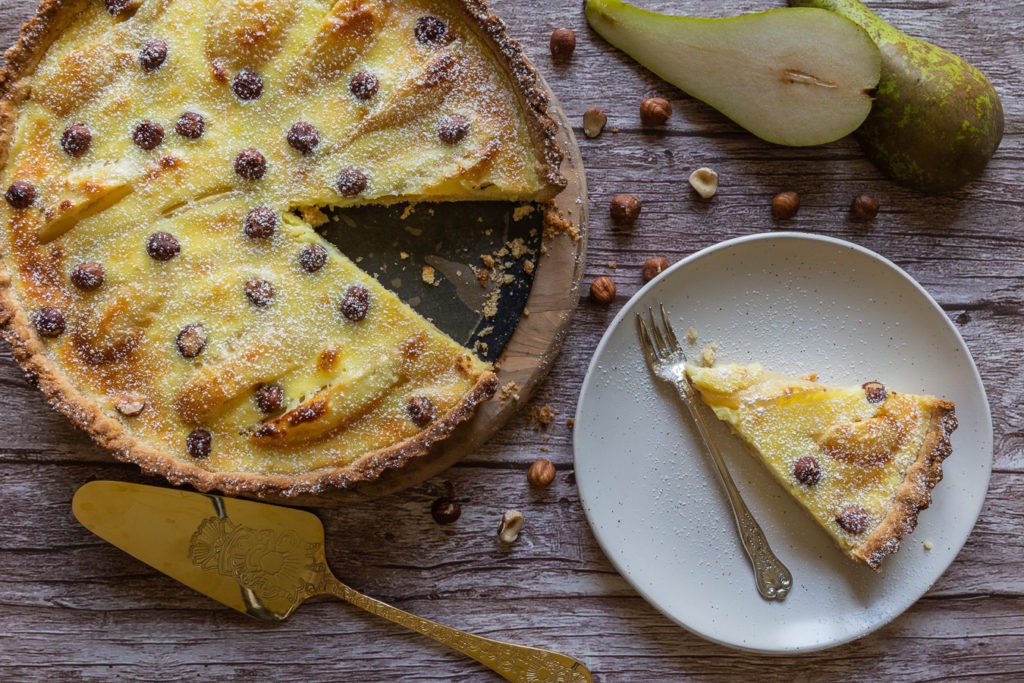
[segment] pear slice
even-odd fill
[[[868,34],[851,21],[838,21],[826,11],[793,11],[798,8],[785,8],[721,19],[670,16],[647,11],[617,0],[588,0],[586,7],[587,20],[599,34],[665,80],[710,105],[753,134],[769,142],[792,146],[808,146],[831,142],[855,131],[869,114],[872,104],[871,90],[879,83],[881,54]]]

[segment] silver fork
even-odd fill
[[[695,402],[695,391],[685,372],[686,356],[673,331],[664,305],[659,303],[661,319],[660,328],[653,311],[649,308],[649,324],[637,313],[640,340],[649,366],[657,377],[674,385],[696,424],[701,437],[716,466],[730,503],[742,545],[751,563],[758,591],[762,598],[769,601],[783,601],[792,587],[792,574],[772,551],[762,529],[749,510],[734,482]]]

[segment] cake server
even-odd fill
[[[215,495],[112,481],[93,481],[79,488],[73,499],[73,514],[87,529],[136,558],[192,588],[240,612],[265,621],[284,621],[305,599],[317,595],[331,595],[426,636],[471,657],[511,681],[549,681],[591,683],[591,674],[581,662],[565,654],[502,642],[466,633],[406,612],[359,593],[336,579],[325,562],[323,525],[314,514],[301,510]]]

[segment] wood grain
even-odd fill
[[[602,274],[618,282],[617,301],[605,309],[582,298],[548,378],[501,431],[454,468],[406,492],[349,508],[317,510],[328,529],[328,559],[341,579],[396,606],[476,633],[570,652],[587,662],[598,681],[1021,680],[1024,676],[1024,501],[1024,384],[1019,380],[1024,361],[1024,180],[1023,15],[1012,0],[977,3],[883,0],[868,3],[885,18],[970,59],[988,75],[1003,99],[1007,127],[1002,145],[982,179],[949,196],[924,197],[884,180],[849,138],[814,149],[782,149],[754,139],[712,110],[647,73],[586,29],[580,1],[524,2],[492,1],[555,90],[580,140],[593,213],[583,284]],[[937,299],[971,347],[989,395],[995,432],[994,468],[989,494],[974,531],[959,557],[925,597],[890,625],[856,642],[809,656],[768,658],[734,651],[694,637],[647,604],[610,566],[586,524],[574,483],[570,419],[590,356],[614,314],[641,287],[640,264],[654,254],[674,261],[723,239],[784,228],[845,238],[881,253],[909,272]],[[337,602],[307,603],[286,623],[272,626],[245,619],[148,568],[85,532],[69,514],[73,491],[91,477],[142,481],[135,468],[116,463],[48,408],[3,350],[0,361],[0,585],[0,681],[224,679],[228,680],[493,681],[485,669],[416,636]],[[647,1],[645,7],[722,16],[784,4],[736,0],[714,3]],[[643,216],[632,231],[612,228],[606,206],[615,192],[634,192],[644,200]],[[668,97],[676,110],[665,132],[642,131],[637,114],[641,98],[655,94]],[[31,0],[9,0],[0,7],[0,44],[9,45],[32,10]],[[546,52],[551,29],[565,24],[577,31],[578,49],[569,64],[554,64]],[[696,201],[685,181],[692,168],[714,167],[722,178],[720,192],[711,202]],[[523,510],[527,521],[521,540],[502,548],[494,537],[499,515],[511,506]],[[854,223],[846,213],[853,194],[865,190],[878,197],[883,210],[871,224]],[[767,208],[773,193],[793,189],[803,197],[800,213],[791,221],[773,221]],[[541,455],[558,466],[557,482],[543,493],[530,490],[524,472]],[[430,519],[429,504],[439,495],[453,495],[464,507],[461,519],[441,528]],[[595,141],[582,138],[582,112],[593,105],[609,112],[608,130]],[[546,429],[535,417],[541,406],[558,412]]]

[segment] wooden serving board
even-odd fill
[[[552,90],[544,83],[549,99],[549,112],[559,125],[557,140],[565,154],[560,168],[568,186],[555,198],[552,211],[564,226],[544,231],[543,209],[522,220],[527,231],[540,231],[533,243],[537,247],[531,283],[524,301],[517,281],[503,291],[496,316],[489,318],[459,302],[449,282],[451,306],[438,308],[437,301],[445,301],[444,292],[430,292],[430,298],[417,295],[432,286],[421,281],[421,257],[402,249],[403,232],[412,227],[420,247],[429,244],[419,230],[444,229],[445,216],[437,217],[437,211],[450,211],[468,223],[461,230],[491,233],[469,248],[463,243],[450,243],[430,251],[425,263],[435,262],[431,256],[467,265],[489,246],[499,246],[514,235],[507,226],[514,204],[495,209],[449,205],[414,206],[403,212],[410,215],[369,243],[358,244],[359,236],[374,231],[367,225],[388,220],[399,212],[393,207],[372,209],[370,213],[341,214],[320,231],[353,259],[455,339],[472,347],[477,340],[488,344],[479,350],[481,356],[495,361],[501,388],[491,400],[479,406],[473,417],[427,455],[381,475],[378,479],[321,495],[280,501],[293,504],[334,505],[366,501],[414,486],[447,469],[488,440],[533,396],[558,354],[578,302],[585,263],[588,199],[583,164],[576,138]],[[435,214],[417,225],[414,214],[424,211]],[[471,288],[477,287],[470,272],[459,272]],[[497,331],[480,337],[480,330],[490,327]],[[505,229],[492,223],[505,217]],[[447,273],[447,280],[457,279],[454,273]]]

